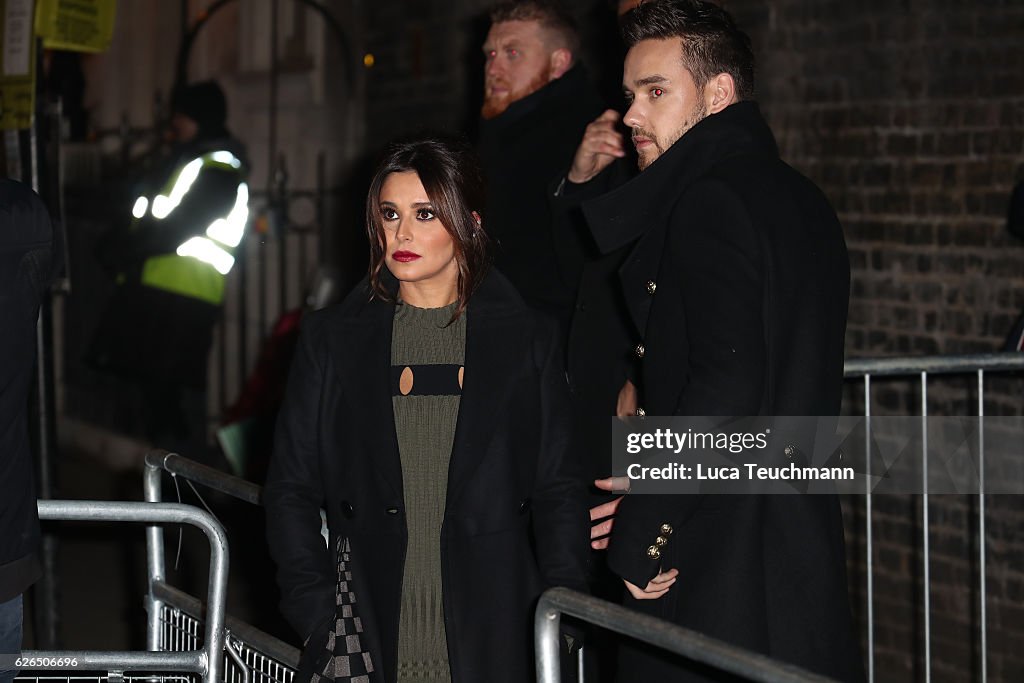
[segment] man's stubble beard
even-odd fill
[[[481,117],[487,120],[495,118],[504,112],[513,103],[528,96],[544,87],[552,80],[546,70],[540,72],[522,89],[509,92],[505,97],[495,98],[486,96],[488,85],[485,80],[485,98],[481,108]]]
[[[707,108],[703,100],[700,100],[696,109],[681,125],[674,133],[663,141],[643,129],[634,129],[633,135],[641,135],[650,139],[658,152],[658,156],[651,158],[643,154],[638,154],[638,168],[642,172],[661,156],[687,132],[695,125],[708,116]]]

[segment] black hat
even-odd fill
[[[181,86],[175,90],[171,102],[172,112],[183,114],[197,123],[200,130],[204,132],[219,130],[224,128],[227,116],[227,107],[225,95],[220,86],[212,80]]]

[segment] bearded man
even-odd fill
[[[583,211],[599,249],[607,253],[635,242],[619,273],[629,314],[643,336],[636,348],[642,389],[638,414],[669,416],[838,416],[841,399],[844,336],[849,293],[849,262],[840,223],[822,191],[780,159],[774,137],[753,99],[754,61],[749,39],[719,5],[699,0],[646,0],[624,17],[623,32],[628,48],[622,80],[629,108],[623,117],[638,155],[639,175],[613,191],[583,203]],[[627,606],[734,644],[842,681],[864,680],[849,607],[841,510],[835,495],[625,495],[615,516],[593,528],[595,539],[610,532],[608,565],[625,582]],[[622,681],[687,681],[734,680],[657,652],[625,644],[619,670]],[[568,183],[594,183],[617,152],[613,135],[593,128],[588,154],[577,155]],[[797,459],[803,452],[787,441],[765,457]]]
[[[585,128],[603,109],[602,103],[584,68],[576,61],[580,40],[574,20],[555,3],[543,0],[504,2],[490,11],[491,26],[483,47],[485,57],[484,100],[481,110],[479,152],[489,186],[484,220],[487,233],[496,242],[495,265],[509,278],[529,305],[555,315],[567,332],[579,279],[579,263],[561,258],[553,233],[548,187],[568,166]]]

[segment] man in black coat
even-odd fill
[[[60,263],[60,251],[54,247],[57,237],[42,201],[28,187],[4,178],[0,182],[0,655],[20,653],[22,633],[22,594],[40,577],[41,567],[38,555],[40,534],[27,417],[28,396],[36,352],[36,326],[41,300]],[[9,681],[14,672],[0,671],[0,681]]]
[[[600,250],[607,252],[636,241],[620,272],[628,310],[643,338],[637,348],[643,391],[639,414],[697,416],[777,416],[836,415],[840,409],[844,338],[849,289],[849,264],[841,227],[827,200],[812,183],[780,160],[774,138],[753,100],[753,56],[748,39],[719,6],[697,0],[652,0],[626,15],[624,33],[629,50],[624,69],[624,86],[631,106],[624,116],[639,157],[640,176],[582,207]],[[628,606],[735,644],[845,681],[864,678],[849,608],[841,514],[836,496],[626,495],[620,503],[609,546],[609,566],[626,581]],[[715,673],[650,650],[628,648],[620,660],[621,680],[718,680]],[[781,459],[796,452],[778,443]]]
[[[561,257],[553,234],[547,187],[567,166],[586,127],[603,109],[601,101],[584,68],[575,62],[580,40],[573,19],[550,2],[531,0],[499,4],[491,13],[492,25],[483,46],[485,57],[485,91],[478,149],[488,185],[486,212],[487,232],[496,245],[495,266],[509,278],[529,305],[557,317],[565,334],[572,314],[582,262]]]

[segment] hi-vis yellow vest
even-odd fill
[[[223,299],[225,277],[234,265],[234,250],[242,240],[248,217],[248,185],[241,179],[237,187],[234,205],[225,216],[216,218],[203,230],[202,226],[196,226],[196,234],[177,246],[176,253],[151,257],[143,264],[141,279],[143,285],[202,300],[218,306]],[[158,222],[170,216],[179,205],[203,169],[217,168],[236,172],[243,178],[242,161],[229,151],[220,150],[206,153],[191,160],[169,179],[162,192],[153,197],[139,196],[135,202],[132,212],[137,221],[148,214]]]

